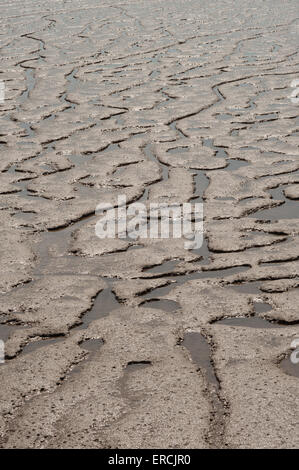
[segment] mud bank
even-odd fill
[[[5,343],[6,361],[0,365],[0,448],[18,448],[298,448],[298,365],[290,361],[292,342],[299,337],[299,215],[298,104],[291,100],[292,81],[298,78],[298,5],[295,0],[238,2],[220,0],[216,5],[201,1],[113,1],[77,0],[62,3],[7,2],[2,9],[0,43],[2,58],[0,78],[5,84],[5,100],[0,106],[0,264],[0,337]],[[204,204],[204,244],[199,250],[185,250],[183,239],[99,239],[95,233],[97,203],[116,205],[119,194],[126,196],[128,207],[132,202],[180,204],[197,201]]]

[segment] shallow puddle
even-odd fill
[[[201,259],[198,261],[199,265],[208,265],[210,261],[210,251],[208,245],[208,241],[206,237],[205,238],[204,236],[202,245],[200,248],[196,249],[190,250],[192,254],[194,254],[199,256],[203,259]]]
[[[25,346],[22,351],[22,354],[28,354],[33,352],[43,347],[55,344],[63,340],[65,338],[60,336],[61,337],[50,338],[44,339],[40,339],[36,341],[32,341]]]
[[[172,300],[164,299],[159,299],[153,298],[149,300],[146,300],[139,305],[147,308],[151,308],[158,309],[168,312],[174,312],[180,309],[180,304]]]
[[[205,375],[208,382],[213,385],[217,387],[220,385],[215,374],[212,362],[211,361],[211,348],[208,342],[202,334],[197,332],[190,332],[185,335],[181,345],[186,348],[189,352],[191,356],[192,360]]]
[[[101,339],[90,339],[83,341],[80,345],[84,350],[91,352],[97,352],[104,343],[105,342]]]
[[[79,327],[78,329],[85,329],[94,321],[100,318],[107,316],[112,311],[120,307],[121,305],[117,300],[115,295],[110,288],[108,288],[101,291],[97,296],[94,301],[92,308],[87,312],[83,315],[82,319],[83,323]]]
[[[238,159],[228,159],[229,164],[226,168],[227,171],[235,171],[239,169],[240,168],[245,167],[251,164],[250,163],[250,162],[244,160]]]
[[[245,272],[249,269],[249,266],[239,266],[235,267],[224,268],[215,270],[208,270],[206,266],[202,271],[200,271],[184,275],[177,278],[177,284],[182,284],[190,280],[202,279],[217,278],[221,279],[225,277]]]
[[[261,282],[257,282],[253,281],[255,282],[249,282],[238,284],[228,284],[227,287],[228,287],[236,291],[236,292],[252,294],[260,294],[260,286]]]
[[[221,395],[220,384],[215,372],[212,360],[212,353],[211,346],[202,334],[197,332],[187,332],[185,335],[181,345],[189,351],[191,358],[193,362],[204,377],[208,387],[210,404],[212,409],[211,414],[211,423],[212,435],[218,436],[224,431],[226,413],[223,401],[222,402]]]
[[[272,196],[273,200],[281,201],[283,203],[280,205],[272,208],[259,210],[255,212],[250,214],[249,217],[254,218],[261,220],[267,220],[274,221],[284,219],[299,219],[299,201],[286,198],[283,193],[284,185],[279,186],[279,187],[269,190],[270,195]]]
[[[223,325],[241,327],[260,328],[264,329],[265,328],[283,328],[284,326],[285,325],[280,325],[276,323],[271,322],[265,319],[258,317],[235,317],[231,318],[227,318],[214,322],[214,324],[219,324]]]
[[[133,372],[134,370],[138,370],[146,367],[151,365],[151,361],[145,360],[141,361],[130,361],[127,365],[126,370],[130,372]]]
[[[272,310],[272,306],[269,304],[265,302],[254,302],[254,308],[256,313],[258,314],[265,313]]]
[[[165,279],[170,280],[176,281],[170,284],[171,285],[155,288],[141,297],[147,299],[154,299],[161,295],[165,295],[177,286],[182,285],[191,280],[215,278],[219,278],[221,279],[226,276],[237,274],[248,270],[248,266],[240,266],[236,267],[219,270],[212,270],[198,271],[193,273],[185,274],[173,273],[171,277],[165,276]]]
[[[78,330],[86,329],[93,321],[106,316],[112,311],[120,307],[115,295],[110,288],[108,288],[103,290],[99,293],[94,301],[92,308],[82,316],[82,323],[81,325],[74,327]],[[39,339],[38,341],[32,341],[26,345],[23,349],[23,354],[27,354],[35,351],[40,348],[44,346],[51,345],[64,340],[66,338],[62,335],[54,338]],[[88,340],[81,343],[83,348],[89,351],[96,349],[102,340]]]
[[[16,328],[20,328],[16,325],[2,324],[0,324],[0,340],[4,341],[4,342],[8,340],[12,333],[18,329]]]
[[[144,272],[155,273],[161,273],[161,274],[170,272],[179,264],[181,260],[169,260],[159,265],[143,269]]]
[[[121,395],[133,403],[137,402],[143,399],[144,395],[142,391],[140,394],[135,391],[131,391],[130,386],[130,378],[131,374],[137,373],[142,370],[146,369],[152,365],[151,361],[147,360],[140,361],[131,361],[125,366],[123,376],[119,380],[119,386]]]
[[[170,292],[175,286],[175,283],[172,283],[165,286],[155,288],[145,294],[142,295],[142,298],[146,299],[150,299],[157,298],[163,296],[164,296]]]
[[[205,192],[209,185],[209,179],[203,171],[199,170],[191,170],[194,175],[194,194],[192,198],[190,199],[190,203],[194,204],[197,203],[202,203],[204,202],[204,198]]]
[[[160,162],[157,158],[153,150],[153,146],[151,144],[147,144],[143,149],[143,150],[145,154],[149,159],[151,161],[158,165],[161,168],[162,172],[162,180],[164,181],[168,180],[169,176],[169,167],[163,163]]]
[[[250,214],[250,216],[260,220],[269,220],[274,221],[284,219],[299,219],[299,202],[295,200],[286,199],[282,205],[268,209],[261,210],[254,213]]]
[[[95,355],[100,349],[103,346],[104,342],[102,339],[88,339],[79,344],[81,345],[80,346],[83,350],[88,351],[89,354],[82,361],[77,364],[69,371],[68,375],[68,379],[72,380],[70,381],[74,381],[77,379],[77,375],[81,372],[88,362],[95,357]]]

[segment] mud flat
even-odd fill
[[[5,343],[5,363],[0,364],[0,448],[298,448],[298,365],[291,361],[294,341],[299,338],[299,215],[298,102],[291,99],[293,81],[299,78],[298,53],[299,16],[297,0],[240,2],[227,1],[209,2],[195,0],[120,2],[87,0],[5,3],[1,10],[1,79],[5,85],[5,99],[0,105],[0,265],[0,337]],[[95,233],[98,203],[117,204],[118,195],[125,195],[128,207],[132,202],[180,204],[197,201],[204,204],[204,243],[200,249],[186,250],[182,239],[119,238],[99,239]]]

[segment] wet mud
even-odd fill
[[[298,104],[291,99],[292,81],[298,78],[298,5],[295,0],[246,2],[220,1],[216,5],[201,1],[149,2],[77,0],[71,2],[7,3],[2,7],[0,44],[2,60],[0,79],[5,85],[5,100],[0,103],[0,266],[0,338],[5,344],[5,362],[0,364],[0,448],[230,448],[298,448],[298,366],[290,361],[290,345],[299,335],[299,224]],[[126,196],[126,208],[136,201],[148,207],[152,203],[183,204],[187,202],[203,204],[204,234],[202,247],[187,251],[183,239],[117,237],[101,239],[96,236],[99,202],[116,208],[119,194]]]

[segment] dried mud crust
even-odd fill
[[[5,101],[0,106],[0,227],[1,279],[0,338],[5,339],[6,363],[0,365],[0,448],[37,448],[140,447],[153,448],[298,447],[298,375],[287,373],[280,363],[289,355],[292,341],[299,337],[298,289],[299,259],[299,214],[298,105],[290,99],[292,81],[298,77],[298,5],[295,0],[238,2],[220,0],[217,4],[196,0],[121,2],[87,0],[40,2],[5,2],[1,8],[1,80],[5,82]],[[204,201],[205,243],[199,251],[186,251],[182,240],[99,240],[95,235],[95,207],[100,201],[115,204],[120,193],[131,203]]]

